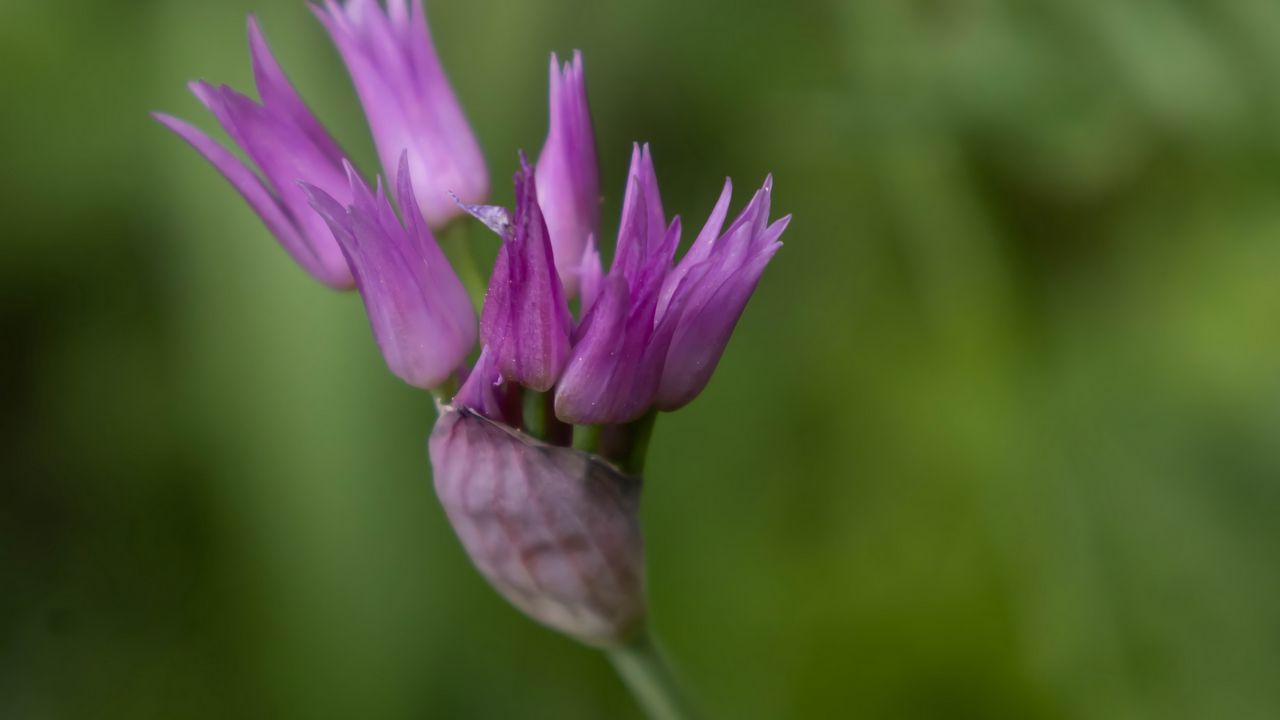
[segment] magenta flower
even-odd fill
[[[330,34],[349,71],[369,123],[386,177],[399,184],[397,173],[402,154],[407,154],[409,170],[416,180],[418,201],[429,226],[439,230],[460,212],[449,196],[450,191],[467,203],[482,203],[488,195],[488,177],[482,153],[436,55],[420,0],[389,0],[385,13],[376,0],[348,0],[343,6],[334,0],[326,0],[323,8],[313,5],[313,11]]]
[[[667,228],[648,147],[634,149],[613,266],[602,282],[600,294],[589,307],[580,326],[569,363],[556,392],[555,407],[558,418],[574,424],[623,423],[643,415],[653,403],[670,334],[655,321],[659,293],[679,241],[680,223],[678,218]]]
[[[481,339],[492,355],[495,366],[504,378],[537,391],[547,391],[556,382],[569,353],[569,334],[572,322],[554,262],[551,241],[538,202],[534,173],[521,153],[519,171],[515,176],[516,207],[512,221],[497,226],[503,239],[485,299],[481,320]],[[467,207],[480,217],[494,209]]]
[[[566,355],[570,322],[559,280],[550,270],[551,248],[535,196],[534,181],[523,158],[516,179],[517,204],[514,221],[501,207],[461,205],[504,238],[486,298],[480,337],[500,379],[540,392],[555,387],[554,414],[564,424],[615,425],[638,419],[652,409],[673,410],[685,405],[705,387],[761,274],[781,243],[777,240],[789,222],[789,215],[769,225],[771,177],[725,233],[721,234],[732,190],[728,181],[704,228],[679,264],[672,266],[682,230],[679,218],[666,222],[649,147],[634,146],[614,261],[606,276],[591,235],[575,267],[581,286],[583,315]]]
[[[352,203],[347,207],[317,186],[305,185],[313,206],[331,229],[351,267],[375,337],[390,370],[408,384],[422,388],[434,388],[449,378],[462,364],[476,340],[475,315],[463,285],[448,262],[422,218],[410,178],[407,156],[401,158],[396,189],[397,201],[405,218],[403,226],[396,216],[379,180],[375,194],[347,164]]]
[[[578,293],[580,264],[589,239],[599,235],[600,196],[595,141],[587,98],[581,52],[574,51],[572,61],[561,66],[553,53],[550,64],[549,113],[550,120],[547,138],[537,161],[536,174],[538,191],[537,198],[546,220],[555,254],[556,266],[569,298]]]
[[[390,370],[410,385],[434,391],[440,415],[428,443],[437,494],[463,546],[479,570],[501,594],[538,621],[608,651],[655,716],[677,717],[678,703],[645,632],[644,548],[638,518],[640,475],[656,412],[682,408],[705,388],[791,217],[770,222],[771,177],[725,230],[732,190],[728,181],[702,230],[677,264],[681,220],[667,221],[648,145],[633,147],[613,260],[606,274],[597,246],[600,228],[597,158],[580,52],[564,65],[551,56],[549,130],[535,170],[520,153],[513,211],[482,205],[489,187],[483,158],[435,54],[420,0],[389,0],[385,11],[376,0],[327,0],[313,11],[331,35],[352,76],[400,212],[398,217],[380,179],[371,190],[290,86],[252,17],[248,32],[259,101],[199,81],[191,87],[258,171],[187,123],[164,114],[155,117],[195,147],[236,187],[299,264],[330,287],[358,287],[376,340]],[[502,238],[478,323],[467,292],[431,233],[465,210]],[[465,367],[479,334],[481,345],[475,364]],[[576,324],[567,301],[577,295],[580,311]],[[457,378],[463,381],[449,405],[443,402]]]
[[[617,424],[637,419],[653,407],[670,411],[686,404],[705,387],[765,266],[780,246],[778,240],[790,216],[768,225],[770,179],[724,235],[720,234],[731,194],[729,182],[699,237],[678,265],[671,267],[681,228],[678,218],[667,227],[648,146],[634,149],[615,257],[608,275],[601,277],[595,249],[589,247],[583,273],[585,316],[577,331],[570,361],[556,389],[555,412],[563,422],[579,424]],[[601,286],[598,299],[590,287]]]
[[[293,259],[310,274],[327,286],[343,289],[351,287],[353,280],[345,258],[324,222],[311,209],[297,182],[303,179],[346,201],[350,199],[342,166],[343,152],[302,102],[271,53],[255,18],[249,17],[248,30],[253,71],[261,102],[255,102],[226,86],[216,87],[201,81],[191,83],[192,92],[204,104],[259,171],[261,177],[230,152],[192,125],[169,115],[157,113],[153,116],[193,146],[238,190]]]
[[[772,179],[771,175],[725,233],[720,233],[727,211],[733,185],[727,179],[721,196],[703,229],[681,261],[664,280],[656,312],[660,328],[657,334],[669,343],[655,400],[658,410],[671,411],[684,406],[703,390],[715,369],[732,333],[766,266],[781,246],[779,238],[790,222],[790,214],[769,224]]]

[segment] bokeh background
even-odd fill
[[[507,202],[517,148],[538,149],[544,132],[547,53],[585,50],[610,218],[615,218],[631,140],[652,141],[668,210],[700,224],[727,174],[744,190],[774,172],[776,209],[796,217],[707,392],[689,408],[659,420],[644,505],[655,625],[710,718],[1278,718],[1280,705],[1280,5],[1269,0],[861,0],[848,2],[435,0],[429,8],[438,48],[487,153],[498,201]],[[0,1],[0,338],[0,718],[638,718],[604,658],[533,624],[507,606],[468,565],[433,496],[423,440],[434,415],[428,398],[385,372],[356,297],[328,292],[294,267],[239,198],[201,159],[147,116],[157,108],[215,127],[183,87],[194,76],[250,87],[243,17],[257,11],[280,59],[315,110],[366,169],[375,157],[345,71],[301,0],[168,1]]]

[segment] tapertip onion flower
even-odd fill
[[[420,214],[406,156],[401,158],[395,195],[405,220],[398,220],[380,181],[372,192],[350,165],[346,165],[352,202],[347,207],[317,186],[303,185],[314,208],[331,229],[351,267],[376,340],[389,369],[408,384],[428,390],[443,385],[463,363],[476,340],[475,315],[468,294]]]
[[[253,73],[260,100],[256,102],[226,86],[215,86],[203,81],[192,81],[190,88],[257,169],[256,173],[235,155],[196,127],[169,114],[153,113],[155,118],[194,147],[235,187],[297,264],[323,284],[340,290],[352,287],[353,277],[340,248],[322,219],[313,212],[297,182],[303,179],[345,202],[350,200],[341,149],[302,101],[272,54],[256,19],[251,16],[247,24]]]

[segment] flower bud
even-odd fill
[[[637,515],[641,478],[625,475],[594,456],[574,449],[548,445],[463,407],[444,406],[429,442],[436,491],[450,521],[475,566],[504,597],[535,620],[590,645],[607,646],[625,642],[643,624],[645,607],[642,536]]]

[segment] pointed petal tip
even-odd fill
[[[211,108],[217,97],[218,91],[213,85],[202,79],[195,79],[188,81],[187,86],[188,90],[196,97],[199,102],[207,108]]]
[[[722,188],[720,197],[718,198],[717,205],[721,203],[726,203],[731,199],[733,192],[733,183],[730,177],[726,176]]]
[[[246,27],[249,43],[249,49],[251,60],[255,66],[255,78],[257,73],[257,65],[264,62],[269,66],[275,66],[275,61],[258,18],[255,13],[249,13],[246,19]],[[258,87],[260,92],[262,88]]]
[[[149,116],[166,127],[173,129],[175,125],[181,125],[186,123],[173,115],[160,111],[149,111]]]
[[[329,26],[330,19],[326,8],[319,2],[313,2],[306,2],[307,7],[326,28]]]
[[[215,147],[222,152],[229,154],[226,150],[206,133],[190,123],[182,119],[164,112],[154,111],[148,114],[155,120],[203,153]]]
[[[347,158],[343,158],[341,164],[349,182],[350,183],[354,184],[361,181],[359,175],[354,166]]]
[[[411,175],[408,148],[401,151],[398,163],[394,182],[401,204],[411,203],[416,209],[418,206]],[[402,210],[408,211],[402,206]]]
[[[776,220],[768,227],[767,231],[776,237],[781,235],[782,232],[786,230],[792,220],[793,215],[789,213]],[[780,245],[782,244],[780,240],[776,241]]]
[[[317,197],[323,197],[332,199],[328,192],[317,186],[307,181],[299,179],[294,183],[311,199]]]

